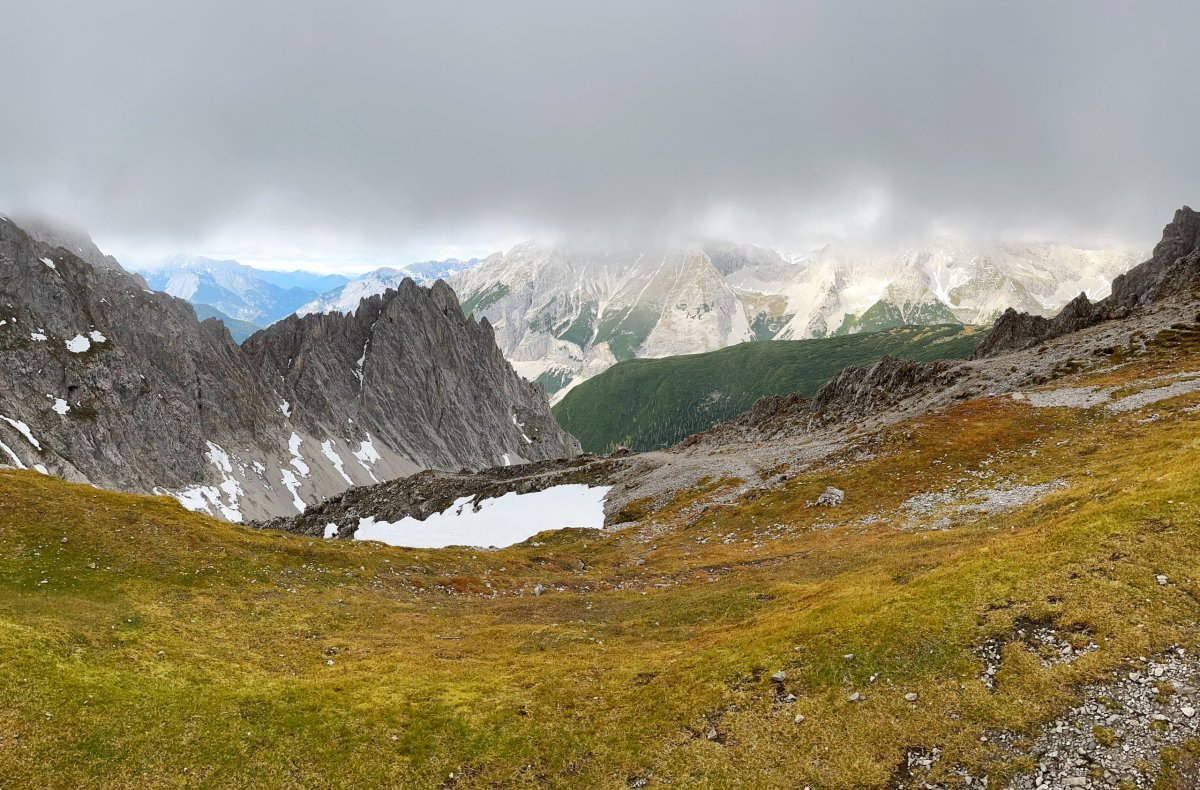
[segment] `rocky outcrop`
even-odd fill
[[[935,384],[945,387],[953,383],[961,374],[955,362],[915,362],[887,356],[871,365],[846,367],[819,389],[810,404],[814,415],[824,420],[844,420],[871,415]]]
[[[1150,259],[1114,279],[1110,295],[1097,303],[1090,302],[1085,294],[1081,294],[1065,306],[1059,314],[1049,319],[1009,309],[1002,314],[987,337],[976,348],[972,358],[978,359],[1023,349],[1094,325],[1103,321],[1123,317],[1133,310],[1142,309],[1169,297],[1194,291],[1200,284],[1200,214],[1186,206],[1177,211],[1172,221],[1164,228],[1162,240],[1156,246]]]
[[[499,497],[509,493],[527,494],[567,484],[610,485],[628,463],[620,459],[584,455],[569,459],[543,461],[517,466],[495,467],[475,473],[431,470],[381,484],[350,489],[306,510],[303,514],[263,522],[255,526],[313,536],[351,538],[357,530],[361,519],[395,522],[410,517],[422,520],[447,509],[458,500],[468,496],[475,502]]]
[[[575,455],[579,445],[553,422],[542,388],[519,378],[498,352],[488,325],[464,318],[452,291],[442,283],[428,290],[410,283],[367,301],[358,313],[291,319],[256,334],[241,349],[217,320],[197,321],[190,304],[149,290],[117,265],[94,266],[74,248],[53,246],[0,217],[0,462],[39,469],[72,480],[121,490],[170,492],[190,507],[237,521],[293,513],[355,484],[373,483],[428,468],[476,468]]]

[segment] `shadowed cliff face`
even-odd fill
[[[1084,294],[1080,294],[1051,319],[1009,309],[997,321],[992,331],[976,348],[973,359],[983,358],[1021,349],[1088,327],[1105,320],[1122,317],[1132,310],[1142,308],[1168,297],[1191,291],[1200,284],[1200,214],[1186,206],[1176,211],[1173,221],[1164,228],[1162,240],[1157,244],[1150,259],[1114,279],[1110,296],[1093,304]]]
[[[143,289],[141,282],[118,268],[95,266],[64,247],[53,246],[0,218],[0,417],[0,463],[39,468],[66,478],[124,490],[171,492],[191,507],[236,520],[288,514],[354,484],[370,483],[427,468],[460,470],[577,454],[578,444],[554,424],[541,388],[518,377],[496,349],[490,326],[464,318],[452,291],[442,282],[427,290],[407,281],[398,289],[365,301],[357,313],[291,318],[258,333],[239,348],[217,320],[198,322],[187,302]]]

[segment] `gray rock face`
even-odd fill
[[[1186,206],[1177,211],[1171,223],[1164,228],[1162,240],[1156,246],[1150,259],[1114,279],[1111,294],[1100,302],[1091,303],[1083,293],[1067,304],[1059,314],[1049,319],[1009,309],[999,318],[991,332],[975,349],[973,358],[980,359],[1026,348],[1108,320],[1125,316],[1132,310],[1143,308],[1165,298],[1194,290],[1200,283],[1200,214]]]
[[[293,318],[256,334],[240,349],[217,320],[197,321],[190,305],[171,296],[145,291],[140,281],[116,266],[95,266],[79,254],[88,246],[55,247],[0,217],[0,462],[42,469],[68,479],[122,490],[171,492],[188,506],[238,521],[293,513],[355,484],[372,483],[427,468],[476,468],[575,455],[579,445],[553,422],[542,388],[518,378],[496,349],[489,326],[464,318],[452,291],[442,283],[427,291],[410,283],[366,302],[357,314]]]

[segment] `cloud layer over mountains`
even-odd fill
[[[225,231],[295,239],[337,231],[337,242],[381,250],[416,236],[493,239],[535,233],[651,235],[715,233],[768,243],[919,233],[948,226],[973,232],[1138,243],[1171,209],[1195,197],[1200,107],[1195,98],[1194,32],[1200,25],[1200,6],[1179,3],[995,2],[820,3],[767,1],[350,3],[115,0],[104,4],[50,0],[8,8],[0,55],[7,111],[0,129],[0,206],[48,211],[87,224],[102,237],[160,237],[183,246]]]

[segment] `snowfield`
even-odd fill
[[[604,521],[604,500],[610,488],[570,484],[526,494],[508,493],[500,497],[481,501],[477,510],[472,507],[472,497],[462,497],[446,510],[432,515],[423,521],[408,517],[396,522],[376,521],[374,517],[361,518],[354,539],[378,541],[389,545],[416,548],[441,548],[458,545],[502,548],[519,543],[543,531],[570,528],[602,528]]]

